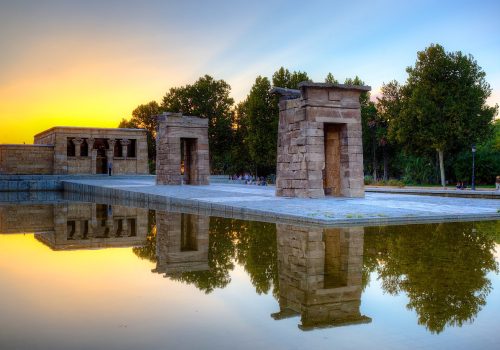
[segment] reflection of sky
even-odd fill
[[[196,348],[239,349],[271,348],[275,349],[378,348],[496,348],[500,341],[498,334],[498,315],[500,311],[500,277],[490,272],[493,289],[487,300],[487,304],[473,323],[460,328],[448,327],[439,335],[431,334],[418,324],[415,312],[406,310],[407,298],[403,295],[395,297],[382,292],[376,274],[371,274],[371,282],[364,292],[362,298],[361,313],[372,318],[371,324],[324,329],[306,332],[299,330],[300,317],[276,321],[269,316],[280,309],[272,294],[258,296],[247,274],[240,265],[231,272],[231,282],[225,289],[218,289],[207,295],[192,286],[172,281],[150,271],[155,264],[137,258],[129,248],[54,252],[28,235],[0,235],[0,335],[1,349],[16,344],[27,344],[32,348],[36,345],[43,348],[65,349],[84,344],[86,348],[130,349],[145,348],[192,349]]]
[[[435,42],[443,44],[447,50],[459,50],[473,54],[485,71],[494,91],[491,102],[500,102],[500,41],[499,2],[495,0],[471,1],[462,0],[448,1],[337,1],[319,0],[306,3],[288,0],[238,2],[226,0],[212,1],[61,1],[14,1],[0,4],[0,114],[1,121],[0,142],[31,142],[33,134],[54,125],[116,126],[122,117],[127,117],[135,106],[161,97],[170,87],[190,83],[203,74],[210,74],[229,82],[237,101],[244,98],[257,75],[269,76],[280,66],[308,72],[313,80],[322,81],[329,71],[340,80],[358,75],[377,92],[382,83],[394,79],[404,81],[405,67],[414,63],[417,51]],[[21,131],[19,122],[25,122]]]

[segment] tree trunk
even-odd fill
[[[383,180],[386,181],[388,180],[388,161],[389,163],[387,148],[386,146],[383,146]]]
[[[377,181],[377,169],[378,165],[377,163],[376,152],[377,144],[375,136],[373,131],[372,136],[372,146],[373,150],[372,155],[373,176],[374,181]]]
[[[444,156],[442,148],[437,150],[439,157],[440,174],[441,178],[441,184],[444,188],[446,185],[445,177],[444,164]]]

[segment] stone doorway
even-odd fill
[[[107,143],[105,139],[95,139],[94,145],[94,149],[96,149],[97,150],[96,155],[96,174],[107,174],[107,161],[106,150],[108,147]]]
[[[181,138],[181,173],[184,184],[191,184],[196,177],[195,171],[196,167],[196,148],[197,140],[192,138]]]
[[[340,160],[341,158],[341,131],[342,125],[340,124],[324,123],[324,142],[325,168],[323,174],[323,186],[325,195],[341,196]]]
[[[321,198],[327,195],[349,197],[364,197],[361,110],[359,100],[361,94],[371,89],[367,86],[360,86],[324,83],[302,82],[297,90],[275,87],[271,91],[279,96],[279,111],[276,195],[286,197]]]

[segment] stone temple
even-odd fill
[[[180,113],[174,113],[166,112],[158,116],[157,148],[156,167],[156,183],[160,185],[179,185],[183,184],[198,185],[208,185],[210,173],[209,162],[208,123],[208,119],[190,116],[184,116]]]
[[[359,98],[361,93],[369,91],[371,87],[323,83],[301,82],[298,90],[275,87],[271,91],[280,96],[277,165],[276,195],[288,197],[320,198],[326,195],[349,197],[364,197],[364,191],[361,116]]]
[[[113,175],[126,174],[148,174],[147,136],[144,129],[66,127],[53,127],[34,136],[34,144],[0,144],[0,174],[29,175],[106,174],[108,170],[108,165],[111,164]]]

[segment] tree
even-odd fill
[[[382,147],[384,170],[383,180],[388,180],[389,152],[392,147],[388,137],[388,126],[390,125],[391,121],[397,118],[401,112],[402,106],[402,98],[401,85],[395,80],[383,85],[381,89],[381,97],[377,97],[377,103],[376,105],[378,113],[377,128],[377,133],[378,144]]]
[[[367,154],[371,154],[371,168],[374,180],[377,180],[377,171],[378,167],[377,154],[378,145],[377,138],[377,122],[378,116],[377,109],[374,103],[370,101],[370,95],[368,91],[364,91],[360,94],[359,103],[360,101],[361,113],[362,131],[364,162],[368,165],[364,168],[369,169]],[[366,84],[357,76],[354,79],[346,77],[344,84],[347,85],[355,85],[362,86]]]
[[[491,272],[498,272],[498,266],[494,256],[495,243],[493,234],[496,222],[486,222],[481,225],[469,223],[449,223],[375,227],[365,227],[364,258],[364,267],[369,271],[376,271],[384,291],[394,295],[405,293],[408,298],[407,308],[416,312],[419,324],[424,325],[433,333],[440,333],[448,326],[460,326],[467,322],[471,322],[486,303],[486,299],[491,290],[491,282],[487,274]]]
[[[241,158],[235,158],[235,154],[248,155],[248,161],[244,167],[243,171],[251,170],[263,175],[275,173],[276,169],[277,140],[279,113],[277,96],[271,95],[269,91],[271,87],[270,80],[266,77],[258,76],[247,97],[244,101],[239,104],[235,110],[233,121],[234,144],[232,155],[232,164],[241,163]],[[297,89],[300,82],[305,81],[310,81],[307,73],[299,71],[290,72],[288,69],[281,67],[272,75],[272,84],[275,86],[293,89]]]
[[[280,67],[273,75],[272,80],[273,86],[286,88],[293,89],[297,89],[300,82],[307,81],[311,81],[306,72],[296,71],[292,73],[287,69]]]
[[[278,120],[278,105],[275,97],[269,93],[271,86],[269,79],[265,77],[258,76],[251,90],[244,103],[245,113],[247,120],[248,132],[246,136],[250,158],[256,169],[258,174],[274,172],[276,164]]]
[[[234,104],[234,100],[229,96],[231,88],[224,80],[216,80],[209,75],[205,75],[197,80],[194,84],[170,89],[163,98],[161,106],[163,110],[173,112],[181,112],[186,115],[198,116],[209,120],[208,133],[209,133],[210,163],[212,172],[217,173],[222,173],[226,171],[230,163],[230,159],[232,135],[231,125],[232,119],[232,108]]]
[[[339,83],[338,80],[335,79],[332,73],[329,72],[326,77],[325,79],[325,83],[337,84]]]
[[[119,123],[119,128],[139,128],[147,130],[148,156],[150,164],[154,165],[156,156],[156,131],[158,126],[158,122],[156,116],[162,112],[162,109],[156,101],[152,101],[146,104],[141,104],[132,111],[132,117],[128,120],[124,119]]]
[[[249,165],[253,163],[250,156],[248,134],[249,136],[249,124],[248,115],[246,111],[246,104],[244,101],[237,104],[232,114],[232,144],[230,158],[229,174],[240,174],[248,170]]]
[[[491,95],[491,89],[485,78],[485,74],[471,55],[465,55],[460,52],[446,52],[442,46],[434,44],[417,54],[417,60],[414,67],[407,67],[408,78],[406,84],[402,90],[404,98],[403,106],[400,114],[390,125],[389,131],[396,140],[413,151],[424,150],[431,148],[438,151],[442,186],[445,186],[444,151],[452,152],[467,147],[488,136],[491,131],[491,122],[497,111],[498,106],[490,107],[486,105],[486,99]]]

